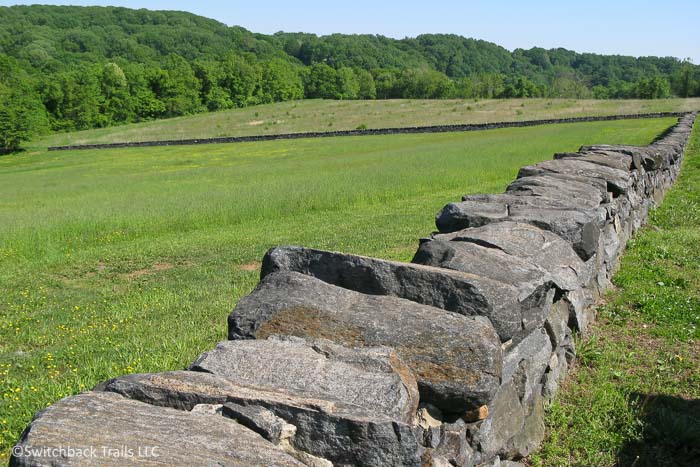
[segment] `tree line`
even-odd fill
[[[605,56],[558,49],[507,50],[493,43],[451,35],[426,35],[400,40],[371,35],[333,35],[321,37],[300,33],[255,34],[239,27],[229,27],[215,21],[184,12],[166,12],[107,7],[0,6],[0,150],[15,150],[23,139],[42,132],[79,130],[303,98],[339,99],[568,97],[577,98],[662,98],[674,95],[684,97],[700,95],[700,67],[674,58]]]

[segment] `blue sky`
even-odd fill
[[[342,33],[371,33],[400,38],[426,33],[453,33],[494,42],[509,49],[539,46],[547,48],[562,47],[578,51],[638,56],[643,55],[690,57],[695,64],[700,64],[700,0],[655,1],[641,0],[567,2],[562,0],[478,1],[382,1],[357,0],[342,2],[302,0],[272,1],[189,1],[179,0],[157,1],[140,0],[82,1],[43,1],[48,4],[97,5],[114,5],[138,8],[183,10],[213,18],[230,25],[239,25],[255,32],[301,31],[319,34]],[[38,3],[0,0],[0,6]]]

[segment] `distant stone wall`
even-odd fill
[[[249,136],[190,139],[129,142],[58,146],[47,147],[49,151],[68,150],[106,149],[123,148],[210,144],[252,142],[295,139],[349,136],[361,136],[455,132],[476,131],[494,129],[518,127],[526,127],[550,124],[587,122],[653,118],[679,117],[685,114],[681,112],[658,112],[652,113],[581,117],[523,121],[505,122],[409,127],[330,131],[324,132],[311,132]]]
[[[186,371],[120,376],[80,395],[65,398],[38,414],[18,442],[11,465],[33,465],[50,462],[46,448],[71,446],[77,449],[100,445],[128,446],[146,460],[155,453],[164,464],[439,466],[514,465],[538,447],[544,437],[544,407],[555,395],[575,355],[574,332],[585,334],[595,314],[592,306],[609,283],[625,245],[675,180],[696,114],[685,114],[674,128],[648,147],[589,145],[574,153],[555,154],[554,159],[523,168],[502,195],[470,195],[443,208],[435,219],[439,231],[422,240],[411,264],[299,247],[275,247],[264,256],[259,286],[240,301],[229,317],[229,340],[200,356]],[[83,463],[120,462],[99,451],[96,459],[76,459]],[[70,464],[74,458],[64,456],[58,463]]]

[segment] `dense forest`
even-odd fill
[[[517,49],[512,52],[489,42],[452,35],[432,34],[398,40],[376,35],[333,35],[320,37],[304,33],[257,34],[236,26],[230,27],[213,20],[183,12],[136,10],[112,7],[32,6],[0,7],[0,150],[15,150],[23,139],[40,132],[76,130],[303,98],[356,99],[415,98],[498,98],[521,97],[637,98],[687,97],[700,95],[700,66],[674,58],[611,56],[575,52],[564,49]]]

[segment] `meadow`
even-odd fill
[[[461,133],[329,138],[220,145],[48,153],[39,148],[0,159],[0,462],[35,412],[65,396],[87,389],[104,380],[124,373],[161,371],[182,368],[226,336],[226,317],[239,298],[249,292],[257,281],[260,258],[271,245],[294,244],[407,261],[417,248],[417,240],[434,229],[433,215],[446,203],[466,193],[503,191],[521,166],[550,158],[554,152],[575,150],[582,144],[607,143],[646,144],[675,122],[674,118],[541,126]]]
[[[620,100],[566,99],[528,99],[465,100],[461,99],[430,100],[408,99],[359,101],[347,100],[308,100],[278,103],[183,117],[68,133],[57,133],[30,143],[29,146],[43,148],[50,146],[160,140],[292,133],[318,131],[351,130],[364,127],[371,128],[401,127],[530,120],[556,118],[672,111],[687,111],[700,109],[700,98],[684,99]]]

